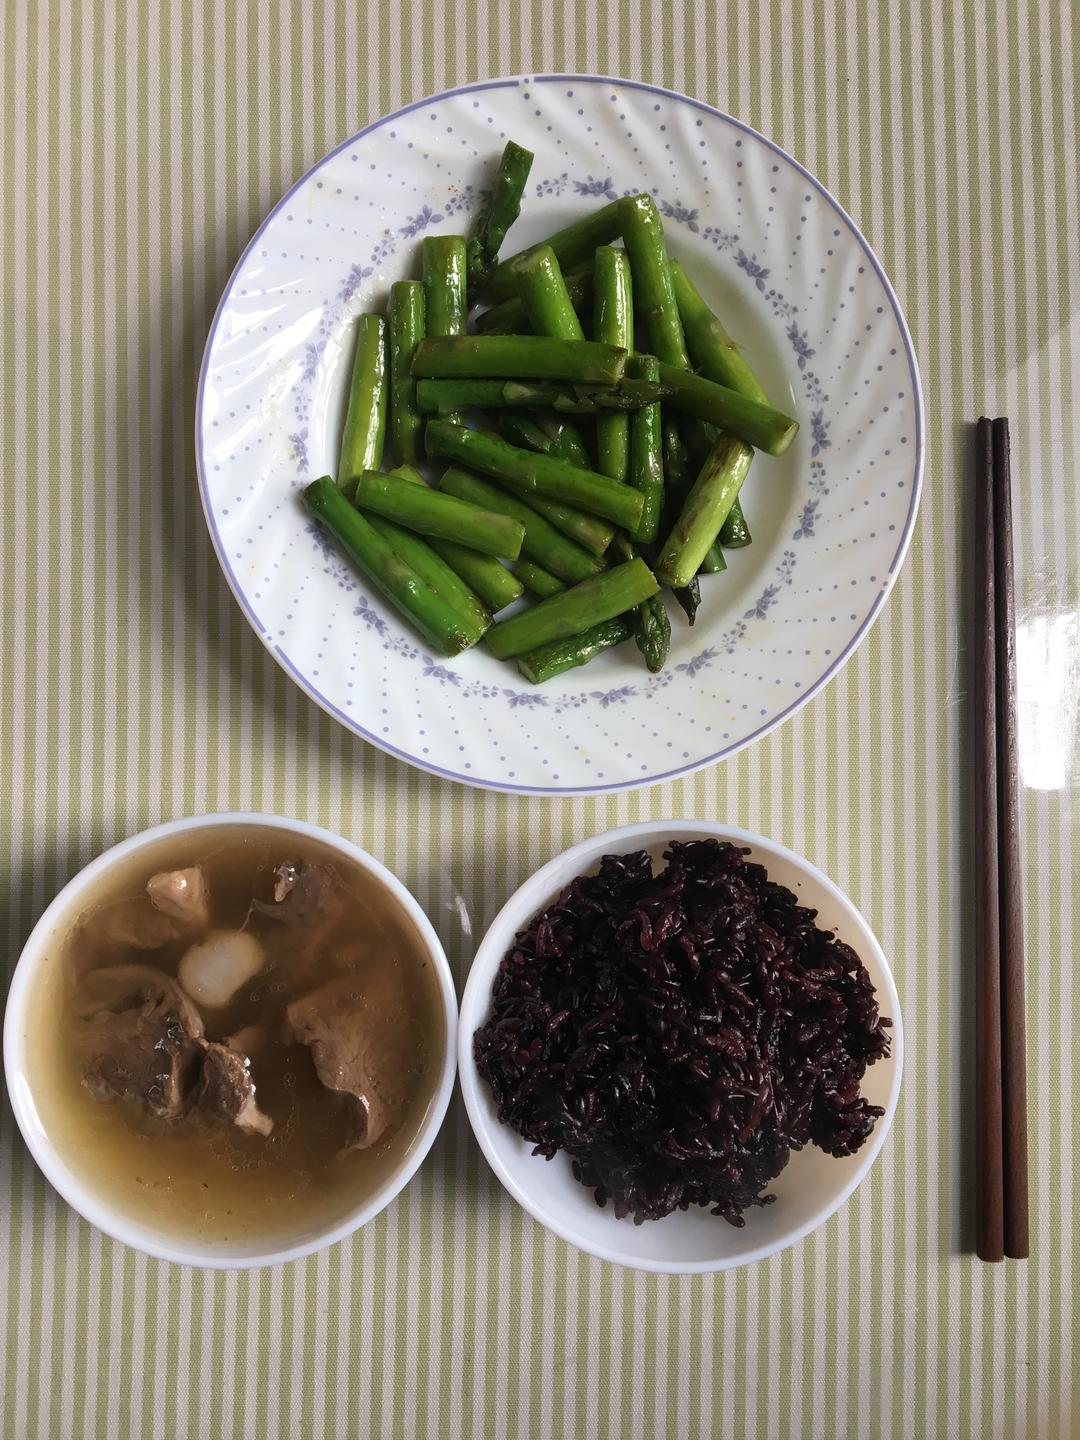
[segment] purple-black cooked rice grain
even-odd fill
[[[597,875],[578,877],[518,935],[495,975],[492,1015],[474,1035],[474,1057],[492,1092],[500,1117],[547,1158],[566,1151],[577,1179],[594,1190],[597,1203],[640,1222],[704,1204],[736,1226],[747,1208],[773,1201],[764,1191],[795,1151],[810,1142],[836,1157],[852,1154],[865,1142],[882,1112],[858,1093],[866,1067],[888,1053],[890,1020],[880,1016],[869,975],[852,948],[815,926],[816,914],[727,841],[674,842],[665,854],[666,868],[656,875],[647,850],[603,858]]]

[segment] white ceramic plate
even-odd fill
[[[200,484],[210,532],[229,583],[261,639],[302,688],[339,721],[373,743],[433,773],[491,788],[542,793],[607,791],[673,777],[728,756],[781,723],[827,682],[866,634],[898,572],[915,519],[921,479],[923,424],[917,364],[897,299],[868,245],[844,210],[797,162],[745,125],[695,100],[634,82],[587,76],[547,76],[486,82],[424,100],[375,123],[322,160],[272,211],[245,251],[217,309],[200,374],[196,437]],[[510,235],[515,250],[622,192],[652,191],[665,214],[670,244],[744,348],[774,401],[801,421],[800,435],[783,459],[756,457],[743,497],[754,544],[728,554],[729,571],[702,581],[703,602],[692,630],[673,607],[672,655],[663,673],[649,677],[631,644],[539,688],[478,649],[450,662],[435,656],[320,537],[298,505],[299,487],[335,467],[355,315],[384,304],[392,280],[417,273],[421,235],[468,230],[505,138],[513,136],[537,154],[522,215]]]
[[[767,1257],[799,1241],[835,1213],[869,1171],[884,1143],[898,1102],[903,1058],[903,1034],[899,1000],[887,961],[865,919],[827,877],[796,853],[754,834],[704,821],[658,821],[626,826],[584,842],[553,859],[511,897],[485,935],[472,966],[461,1003],[458,1046],[460,1082],[470,1121],[487,1159],[506,1189],[533,1217],[567,1241],[600,1258],[638,1269],[671,1273],[699,1273],[729,1269]],[[531,1155],[532,1147],[498,1119],[489,1088],[478,1074],[473,1057],[473,1034],[490,1014],[492,985],[499,965],[517,933],[577,875],[595,872],[602,856],[649,848],[658,866],[669,842],[714,836],[751,848],[751,859],[766,866],[771,879],[790,888],[804,904],[816,909],[820,928],[832,930],[859,954],[876,990],[881,1013],[893,1020],[890,1055],[868,1068],[860,1091],[869,1101],[885,1108],[869,1139],[855,1155],[836,1159],[809,1145],[795,1155],[767,1191],[777,1197],[769,1207],[747,1211],[741,1230],[699,1207],[638,1226],[596,1206],[592,1191],[575,1181],[564,1154],[551,1161]]]

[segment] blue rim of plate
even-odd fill
[[[455,87],[424,97],[398,109],[349,136],[320,159],[286,191],[267,214],[240,255],[218,302],[206,341],[198,378],[195,418],[195,447],[198,482],[205,519],[219,564],[242,611],[275,660],[305,694],[350,731],[381,750],[428,773],[479,789],[511,793],[570,797],[631,790],[680,778],[729,758],[775,730],[821,692],[857,650],[880,613],[898,577],[912,537],[922,492],[925,440],[924,409],[920,374],[910,333],[901,305],[879,259],[851,216],[825,186],[791,154],[750,125],[713,106],[678,91],[640,81],[605,75],[553,73],[492,79]],[[537,84],[567,82],[619,86],[679,101],[720,120],[762,144],[784,160],[825,199],[859,245],[881,283],[898,326],[910,373],[915,409],[914,463],[908,513],[885,583],[845,648],[802,695],[751,733],[705,757],[664,772],[632,780],[588,786],[541,786],[485,780],[431,764],[369,731],[322,694],[271,639],[246,598],[229,561],[210,503],[202,443],[202,414],[207,372],[220,320],[240,272],[270,223],[296,192],[336,156],[356,142],[424,106],[471,93]]]

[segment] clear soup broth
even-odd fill
[[[93,898],[65,921],[42,972],[32,1012],[37,1030],[27,1047],[34,1096],[42,1122],[65,1161],[87,1186],[134,1221],[184,1238],[222,1244],[300,1242],[363,1204],[394,1171],[413,1144],[430,1105],[446,1051],[439,981],[409,915],[364,870],[319,842],[277,830],[232,826],[182,833],[136,855],[103,878]],[[265,962],[224,1005],[197,1003],[206,1043],[245,1035],[258,1110],[273,1123],[269,1134],[254,1133],[185,1101],[184,1113],[167,1118],[131,1098],[94,1098],[87,1080],[85,1031],[86,997],[93,973],[121,965],[151,966],[176,982],[195,937],[187,933],[150,949],[131,947],[112,933],[125,904],[144,901],[150,876],[198,866],[206,880],[210,930],[256,932]],[[347,1011],[362,1017],[366,1035],[391,1036],[392,1072],[378,1081],[393,1098],[392,1122],[366,1148],[347,1148],[354,1137],[343,1099],[320,1079],[311,1045],[298,1041],[288,1006],[322,992],[340,997]],[[272,907],[277,867],[306,865],[333,873],[334,913],[290,930],[275,923]],[[265,913],[253,916],[254,899],[261,899]]]

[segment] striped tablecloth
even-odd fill
[[[892,960],[905,1004],[909,1056],[897,1125],[869,1183],[812,1239],[754,1268],[706,1279],[649,1279],[587,1259],[532,1224],[501,1190],[472,1142],[459,1102],[422,1177],[363,1234],[308,1262],[258,1274],[216,1275],[166,1267],[104,1240],[56,1200],[27,1157],[5,1107],[0,1123],[0,1428],[5,1436],[717,1436],[1062,1437],[1076,1433],[1074,1084],[1077,787],[1080,284],[1077,131],[1080,8],[1064,0],[999,5],[792,0],[696,3],[470,0],[296,0],[12,0],[0,7],[3,506],[0,630],[0,921],[10,964],[43,904],[75,869],[122,834],[185,811],[261,808],[310,818],[356,839],[400,873],[445,930],[460,980],[471,948],[451,916],[459,893],[479,927],[521,879],[553,853],[601,827],[655,815],[715,816],[771,834],[824,866],[868,914]],[[246,627],[216,568],[196,499],[192,446],[196,369],[215,301],[243,244],[269,205],[326,149],[384,111],[469,78],[542,69],[623,74],[686,90],[758,126],[808,165],[856,216],[897,286],[922,363],[930,432],[925,502],[907,567],[867,645],[822,696],[749,753],[688,780],[610,799],[547,801],[483,794],[426,778],[346,735],[293,689]],[[983,411],[1012,417],[1016,455],[1030,1042],[1033,1259],[992,1269],[970,1258],[971,874],[967,643],[970,502],[966,424]]]

